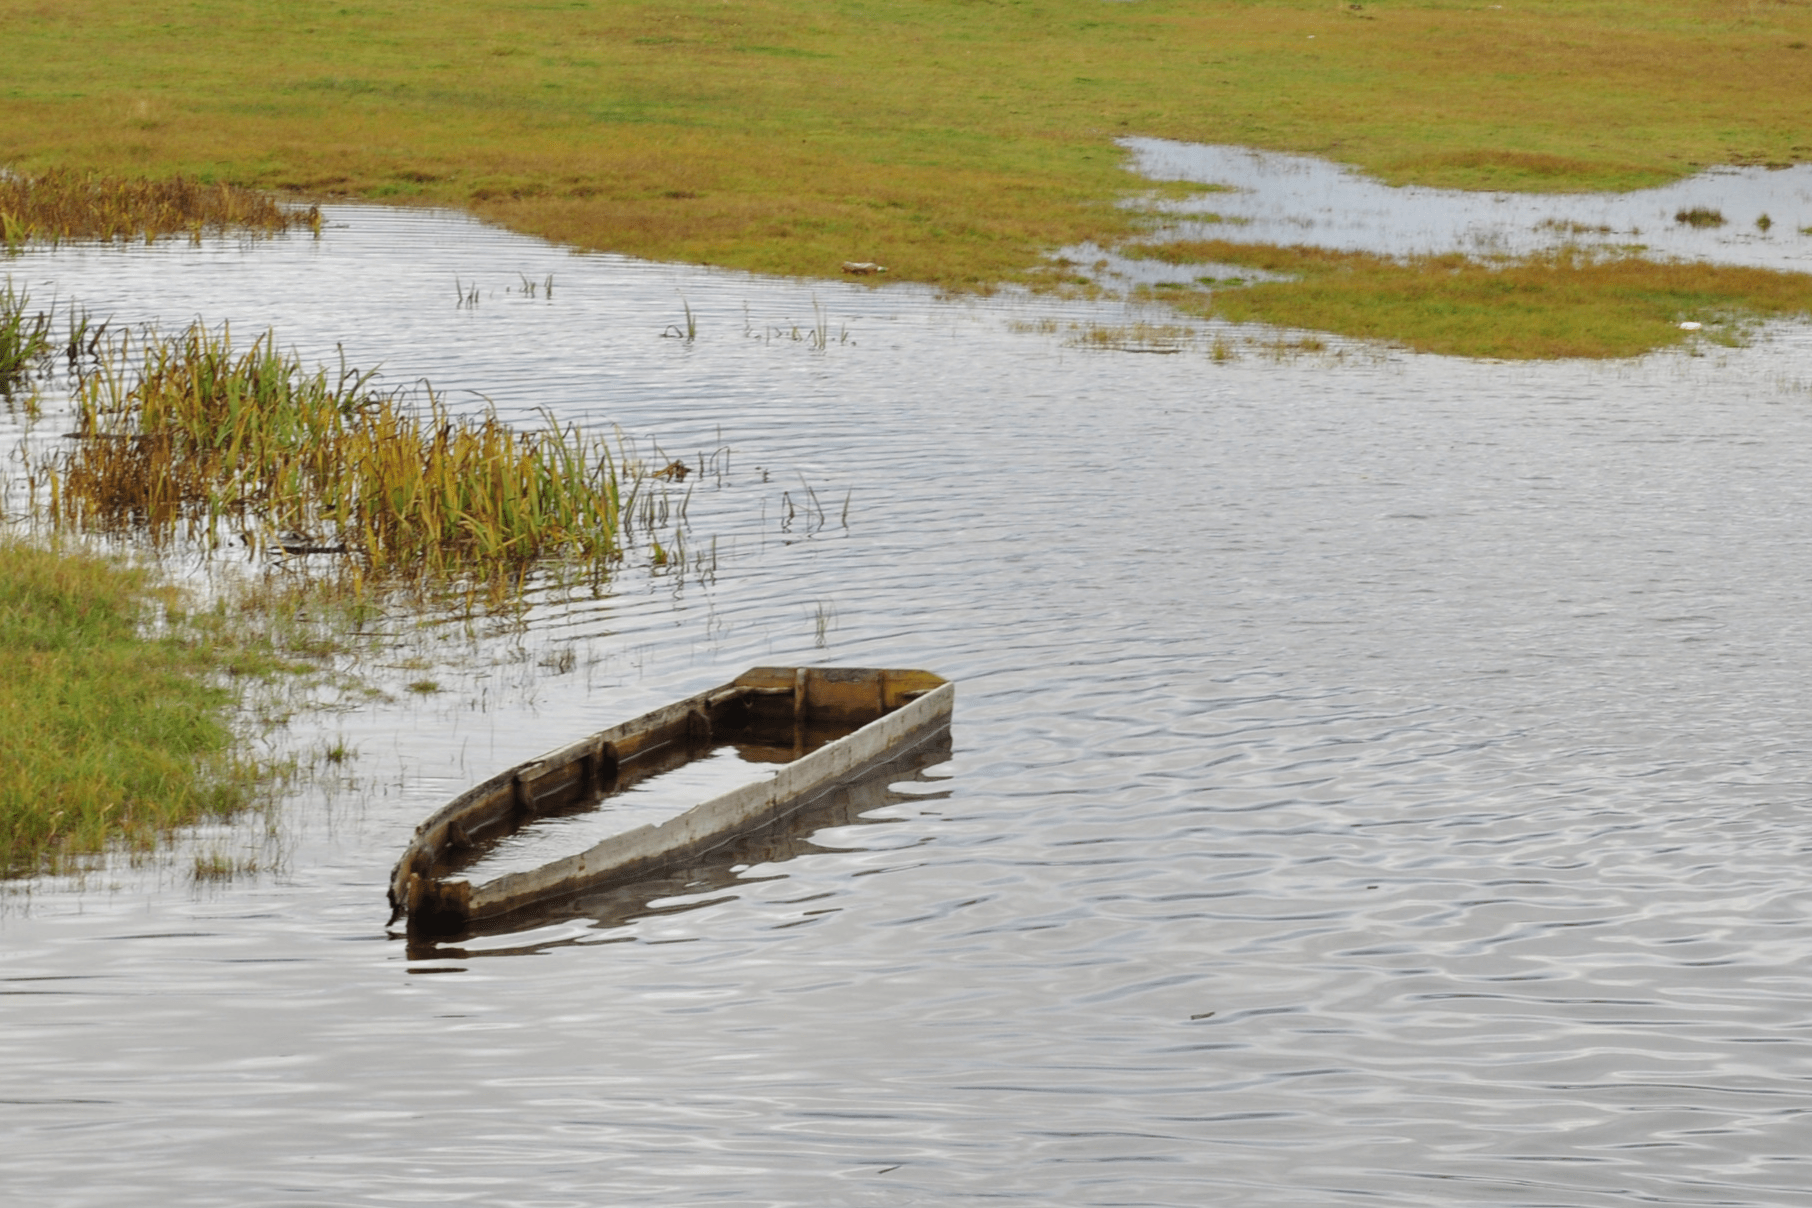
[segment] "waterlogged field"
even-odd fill
[[[601,590],[531,582],[522,612],[381,610],[330,656],[337,675],[262,701],[261,752],[303,767],[280,810],[194,828],[162,858],[10,885],[0,917],[0,1179],[14,1195],[49,1205],[382,1202],[413,1198],[625,1203],[1426,1204],[1803,1203],[1809,1171],[1799,1106],[1808,1067],[1807,710],[1812,337],[1803,325],[1764,326],[1745,349],[1700,339],[1638,361],[1483,364],[1106,303],[1008,298],[973,302],[572,254],[448,215],[327,207],[321,238],[30,249],[7,263],[18,285],[128,325],[231,321],[236,334],[275,328],[305,365],[347,356],[395,386],[427,377],[454,413],[606,431],[694,469],[653,531],[672,550],[625,565]],[[416,821],[472,780],[763,662],[925,666],[959,683],[950,757],[740,864],[633,888],[520,932],[424,949],[386,931],[385,876]],[[71,414],[50,394],[39,421],[7,420],[35,448],[60,443]],[[298,574],[248,549],[190,574]]]
[[[1147,216],[1116,203],[1151,193],[1115,144],[1121,138],[1184,140],[1328,156],[1386,184],[1558,194],[1657,187],[1720,163],[1783,167],[1807,160],[1806,98],[1812,90],[1812,9],[1794,0],[1526,0],[1504,5],[1415,0],[1148,0],[1127,4],[1087,0],[840,0],[801,11],[778,0],[564,0],[560,3],[384,0],[327,9],[266,0],[74,0],[56,5],[0,0],[0,164],[20,173],[68,168],[457,207],[574,247],[828,279],[847,261],[885,264],[888,277],[968,291],[1073,280],[1049,255],[1080,242],[1113,247],[1145,231]],[[1765,272],[1683,284],[1639,260],[1610,275],[1538,262],[1520,277],[1451,274],[1446,263],[1357,264],[1341,283],[1272,284],[1222,315],[1408,342],[1424,350],[1495,356],[1632,355],[1666,343],[1634,321],[1683,292],[1764,317],[1803,309]],[[1568,342],[1530,316],[1559,305],[1595,338]]]

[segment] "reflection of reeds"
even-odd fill
[[[287,211],[265,194],[224,184],[211,185],[180,176],[165,180],[137,179],[54,170],[35,176],[0,176],[0,241],[13,251],[31,239],[54,242],[66,239],[95,238],[106,240],[186,235],[197,239],[202,234],[237,230],[272,233],[303,225],[319,235],[321,218],[318,208]]]
[[[535,432],[518,432],[491,415],[456,416],[429,390],[422,406],[371,389],[369,374],[304,370],[297,356],[280,352],[269,333],[238,352],[227,334],[195,326],[176,338],[147,337],[135,351],[122,341],[78,385],[75,443],[39,470],[57,523],[104,531],[144,531],[157,544],[178,536],[214,545],[235,538],[250,546],[343,552],[367,575],[507,575],[542,557],[560,556],[599,566],[619,553],[618,466],[604,440],[552,423]]]

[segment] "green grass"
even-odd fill
[[[1501,6],[1434,0],[1349,4],[1323,0],[832,0],[805,8],[778,0],[374,0],[354,6],[310,6],[267,0],[0,0],[0,162],[31,172],[61,166],[466,207],[516,228],[582,247],[810,276],[836,276],[843,260],[883,262],[894,279],[970,288],[1041,280],[1046,251],[1090,238],[1111,245],[1139,230],[1140,216],[1113,203],[1150,189],[1126,173],[1115,136],[1140,134],[1310,152],[1357,165],[1392,183],[1545,190],[1620,189],[1657,184],[1717,163],[1790,163],[1812,155],[1805,100],[1812,90],[1812,5],[1754,0],[1525,0]]]
[[[1709,337],[1733,343],[1755,321],[1812,313],[1812,276],[1738,267],[1652,262],[1634,258],[1564,252],[1501,263],[1453,255],[1401,259],[1305,247],[1283,248],[1201,240],[1138,249],[1143,256],[1178,264],[1227,263],[1288,276],[1289,280],[1161,295],[1180,310],[1237,321],[1265,322],[1395,343],[1424,352],[1517,359],[1630,356],[1690,338],[1678,325],[1687,320],[1705,322]]]
[[[114,838],[145,848],[173,827],[241,807],[251,799],[259,772],[237,760],[227,719],[235,695],[209,678],[219,668],[215,654],[180,636],[146,638],[144,628],[164,607],[147,573],[99,558],[0,539],[0,874],[9,875],[65,866],[72,857],[97,851]]]

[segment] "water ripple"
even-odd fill
[[[1336,349],[1321,357],[1138,357],[1066,346],[1064,323],[1125,320],[1115,307],[796,282],[566,253],[447,215],[334,208],[323,242],[31,251],[11,262],[20,282],[131,321],[221,318],[409,380],[423,375],[469,405],[611,423],[675,456],[732,451],[691,500],[692,543],[718,541],[715,576],[625,574],[601,599],[539,595],[526,631],[398,633],[399,655],[424,652],[445,692],[294,718],[286,742],[343,741],[358,754],[343,782],[302,789],[284,814],[282,869],[218,889],[188,885],[179,858],[13,896],[0,923],[0,1180],[34,1204],[871,1204],[1610,1205],[1806,1204],[1805,1102],[1812,1089],[1807,713],[1812,333],[1779,326],[1753,350],[1615,364],[1487,365]],[[424,952],[384,933],[383,877],[414,822],[466,783],[549,746],[769,661],[927,666],[960,682],[950,755],[868,802],[723,862],[588,900],[574,914]],[[849,340],[818,351],[790,337],[817,306]],[[684,297],[700,323],[696,342],[660,338]],[[520,274],[557,279],[552,300],[507,293]],[[453,308],[454,275],[485,291],[476,309]],[[247,839],[252,824],[199,833],[194,843]]]

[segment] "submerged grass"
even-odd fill
[[[1072,324],[1072,333],[1068,343],[1076,347],[1151,353],[1180,353],[1193,339],[1195,333],[1191,328],[1174,324],[1155,324],[1143,321],[1126,324]]]
[[[40,548],[0,538],[0,876],[58,868],[118,837],[142,849],[173,827],[242,807],[252,799],[261,771],[237,758],[226,716],[233,694],[206,679],[216,659],[176,628],[148,638],[145,629],[163,610],[147,572],[81,553]]]
[[[55,243],[72,239],[154,239],[175,235],[192,237],[231,231],[274,233],[302,225],[319,234],[321,219],[318,206],[302,210],[284,208],[266,193],[224,183],[207,183],[181,174],[159,180],[56,168],[37,174],[0,175],[0,244],[13,251],[30,241]]]
[[[1166,299],[1183,310],[1238,322],[1255,321],[1391,342],[1428,353],[1513,359],[1629,356],[1688,340],[1681,321],[1704,322],[1714,337],[1735,340],[1754,321],[1812,313],[1812,276],[1752,268],[1669,262],[1564,251],[1522,259],[1484,260],[1458,255],[1397,258],[1308,247],[1272,247],[1210,240],[1177,242],[1134,249],[1137,254],[1175,264],[1233,264],[1291,278],[1181,294],[1167,291]]]
[[[211,330],[197,324],[178,336],[120,340],[80,381],[70,447],[33,468],[34,485],[56,523],[85,531],[147,534],[156,546],[176,540],[289,552],[343,555],[362,577],[390,581],[474,576],[493,580],[516,576],[532,562],[555,557],[601,569],[621,553],[618,461],[603,438],[551,422],[538,431],[518,432],[492,414],[456,415],[426,386],[422,404],[371,388],[371,375],[344,368],[308,370],[268,332],[238,350],[228,329]]]

